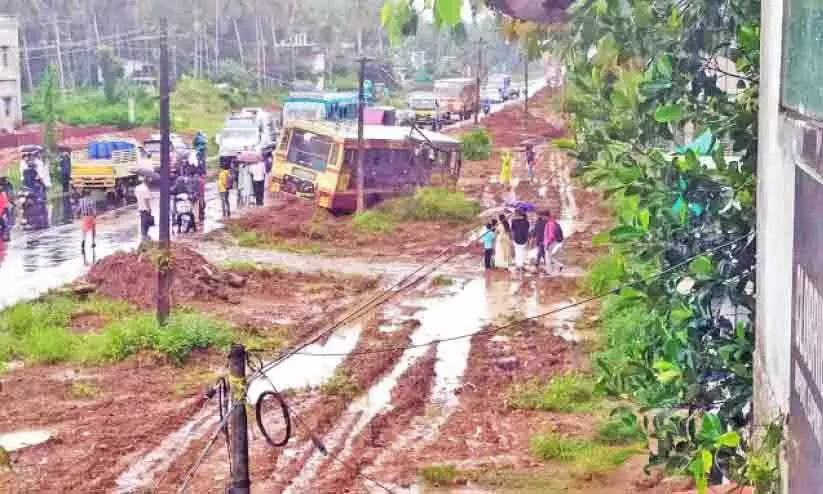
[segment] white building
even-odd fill
[[[21,80],[19,38],[19,25],[16,18],[8,16],[0,16],[0,129],[8,131],[14,129],[22,119],[21,100]]]

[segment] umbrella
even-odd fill
[[[530,203],[522,201],[517,200],[515,201],[508,202],[505,204],[509,207],[519,211],[528,212],[533,212],[537,210],[536,206]]]
[[[263,157],[259,152],[253,151],[243,151],[237,158],[238,161],[246,163],[255,163],[263,161]]]
[[[151,169],[143,168],[139,168],[134,171],[136,175],[144,177],[150,181],[159,181],[160,177],[159,173]]]

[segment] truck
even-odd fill
[[[408,106],[410,110],[414,112],[416,125],[429,125],[436,130],[440,121],[444,119],[446,112],[440,105],[433,92],[420,91],[416,91],[409,94],[408,99]]]
[[[90,190],[103,192],[107,198],[122,200],[134,197],[134,188],[137,184],[137,170],[141,168],[145,155],[143,148],[134,139],[114,138],[103,137],[94,140],[89,143],[86,150],[72,152],[71,184],[77,191]]]
[[[179,172],[188,161],[190,150],[184,140],[178,134],[170,134],[170,175],[174,177],[178,176]],[[152,134],[149,138],[143,141],[143,148],[144,154],[149,164],[147,167],[159,172],[161,157],[160,153],[161,145],[161,138],[160,134]]]
[[[434,84],[434,95],[445,112],[444,118],[448,120],[454,119],[456,116],[458,120],[467,120],[478,110],[476,98],[477,94],[477,85],[475,79],[471,78],[452,78],[436,80]]]
[[[226,120],[223,130],[215,137],[219,148],[220,161],[221,165],[229,164],[236,156],[245,151],[255,151],[265,155],[274,149],[279,135],[279,130],[274,115],[259,108],[246,108],[232,115]]]
[[[498,90],[503,100],[507,100],[516,97],[511,82],[511,76],[507,74],[499,73],[498,74],[494,74],[489,77],[486,87],[490,88],[494,88]]]

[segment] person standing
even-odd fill
[[[534,171],[536,159],[536,155],[533,144],[527,144],[526,146],[525,155],[527,167],[529,181],[532,182],[534,181]]]
[[[547,222],[546,212],[541,211],[539,213],[533,229],[532,236],[537,252],[536,265],[539,272],[541,263],[545,263],[546,254],[545,247],[545,230]]]
[[[229,191],[231,187],[233,179],[230,170],[228,166],[224,166],[218,174],[218,190],[221,200],[222,212],[223,218],[229,218],[231,215],[229,199]]]
[[[486,226],[486,231],[480,236],[484,247],[484,265],[486,270],[492,269],[494,266],[494,261],[495,233],[493,224],[489,222]]]
[[[69,150],[64,148],[61,151],[59,162],[61,178],[61,182],[64,194],[68,194],[70,190],[71,174],[71,170],[72,166],[70,153]]]
[[[512,237],[514,244],[514,249],[515,265],[518,271],[525,271],[526,261],[530,231],[530,226],[527,218],[525,212],[519,210],[515,213],[515,217],[511,224]]]
[[[135,189],[135,196],[137,200],[137,204],[140,217],[141,236],[141,240],[145,241],[149,239],[148,231],[155,223],[151,206],[152,199],[151,192],[146,183],[145,178],[140,178],[140,182]]]
[[[250,205],[252,201],[252,197],[254,196],[253,183],[249,164],[240,162],[239,164],[237,188],[237,204],[238,208]]]
[[[248,166],[251,176],[255,200],[258,207],[262,207],[264,200],[264,194],[266,173],[264,161],[261,160]]]
[[[505,151],[502,155],[502,161],[500,174],[499,178],[500,184],[507,185],[511,184],[512,178],[512,172],[511,168],[512,156],[511,152]]]
[[[196,162],[191,163],[192,165],[196,164],[200,175],[206,175],[206,162],[207,140],[204,134],[200,131],[198,131],[194,138],[193,145],[196,152]]]
[[[510,266],[512,258],[511,232],[509,223],[504,214],[500,214],[496,233],[496,237],[494,259],[494,266],[497,268],[508,269]]]
[[[558,252],[564,239],[564,234],[562,229],[556,218],[555,219],[549,211],[545,232],[544,242],[546,251],[546,272],[550,274],[553,272],[553,265],[557,264],[561,273],[565,265],[554,259],[554,255]]]
[[[91,234],[92,241],[91,248],[96,249],[96,203],[91,197],[88,189],[84,189],[80,198],[77,203],[77,215],[81,220],[81,232],[82,236],[81,245],[81,252],[85,253],[86,237]]]

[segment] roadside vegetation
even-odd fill
[[[511,408],[531,410],[539,410],[557,412],[593,412],[604,407],[604,398],[595,394],[595,383],[593,379],[576,373],[571,373],[558,376],[546,383],[531,381],[524,383],[515,384],[510,391],[507,403]]]
[[[476,129],[464,134],[460,137],[462,153],[462,157],[467,160],[471,161],[488,160],[491,154],[492,142],[488,132],[482,129]]]
[[[212,347],[223,348],[231,341],[233,334],[230,326],[213,318],[189,311],[178,311],[171,316],[166,326],[159,327],[153,314],[142,312],[125,303],[96,297],[84,301],[65,296],[48,296],[38,301],[20,303],[0,312],[0,361],[21,360],[36,364],[52,364],[68,362],[90,365],[106,364],[122,360],[141,351],[154,351],[176,364],[182,364],[193,351]],[[86,317],[97,321],[92,328],[77,323]]]
[[[353,227],[357,231],[379,234],[390,233],[401,223],[414,221],[435,222],[442,222],[452,224],[468,223],[474,220],[480,211],[480,207],[478,203],[467,198],[463,193],[437,187],[421,187],[411,196],[391,200],[375,208],[356,215],[353,221]]]

